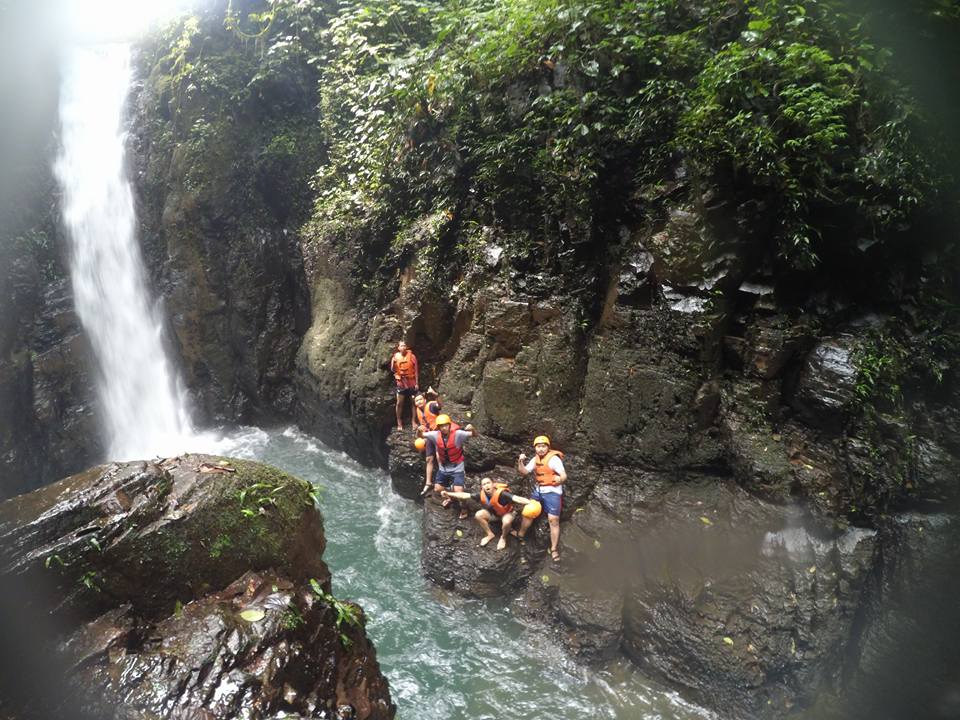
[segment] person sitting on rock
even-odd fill
[[[551,449],[551,443],[548,436],[542,435],[534,438],[535,457],[528,462],[526,454],[521,453],[518,459],[517,470],[523,477],[533,473],[536,488],[530,497],[541,503],[547,513],[550,530],[551,544],[550,553],[554,562],[559,561],[560,557],[558,544],[560,533],[559,523],[562,504],[563,486],[567,479],[561,452]],[[517,535],[522,541],[533,519],[524,516]]]
[[[490,521],[495,520],[501,521],[501,535],[497,545],[497,550],[502,550],[506,548],[508,535],[515,517],[514,504],[525,505],[533,501],[511,493],[506,483],[495,483],[490,477],[486,477],[481,480],[481,488],[479,492],[472,493],[449,491],[443,490],[441,496],[463,500],[472,499],[482,506],[475,514],[475,519],[484,531],[485,535],[479,543],[481,547],[485,546],[496,536],[490,527]]]
[[[450,416],[441,413],[436,419],[437,430],[423,433],[427,444],[425,450],[427,457],[435,457],[436,474],[433,478],[434,463],[427,463],[425,491],[433,481],[434,490],[439,493],[451,487],[454,491],[462,492],[465,484],[465,457],[463,447],[467,440],[476,435],[475,429],[469,424],[462,429],[452,426]],[[444,498],[443,507],[450,506],[451,498]],[[467,514],[461,505],[460,519],[466,518]]]
[[[441,413],[442,408],[437,393],[430,387],[426,392],[418,393],[414,398],[414,402],[416,410],[416,419],[418,424],[417,433],[421,437],[425,432],[436,430],[436,419]],[[432,395],[434,399],[427,399]]]
[[[396,415],[397,429],[403,429],[402,417],[405,403],[405,398],[415,396],[419,385],[419,372],[417,359],[414,353],[408,347],[404,341],[400,341],[390,361],[390,370],[393,374],[396,384],[396,406],[395,411]]]

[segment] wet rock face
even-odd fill
[[[794,401],[802,419],[811,426],[836,431],[841,429],[855,395],[855,385],[857,370],[853,357],[853,338],[829,338],[822,341],[808,354]]]
[[[156,464],[142,462],[101,466],[0,505],[0,536],[3,540],[3,572],[39,587],[48,587],[59,611],[82,617],[103,607],[132,603],[138,612],[149,615],[169,611],[177,601],[194,596],[200,586],[223,587],[248,569],[281,568],[295,579],[330,576],[321,558],[325,542],[320,514],[306,511],[312,506],[306,483],[254,463],[236,460],[219,470],[221,461],[214,456],[190,455]],[[264,484],[258,489],[244,490],[255,483]]]
[[[170,76],[162,48],[140,47],[135,60],[138,74],[143,79],[134,92],[135,119],[131,141],[141,238],[148,270],[158,296],[162,296],[175,355],[195,406],[202,417],[248,422],[292,413],[296,400],[291,381],[296,353],[308,323],[309,301],[297,237],[305,189],[302,164],[315,169],[317,161],[309,156],[317,144],[301,138],[302,126],[312,122],[314,101],[294,88],[275,87],[272,97],[257,94],[227,122],[222,115],[225,88],[249,71],[229,46],[234,37],[222,26],[222,15],[213,10],[204,19],[205,49],[199,58],[191,55],[200,48],[189,48],[190,60],[210,76],[221,78],[202,93],[184,89],[171,95],[169,88],[182,82]],[[275,113],[282,113],[286,125],[282,127]],[[316,81],[304,77],[304,88]],[[297,153],[278,150],[295,146]]]
[[[556,621],[560,638],[571,651],[588,658],[606,657],[622,648],[646,672],[735,718],[784,713],[813,687],[834,681],[874,566],[876,532],[853,529],[839,533],[799,510],[768,504],[711,478],[690,477],[678,485],[668,477],[650,475],[629,481],[625,477],[600,482],[590,502],[563,525],[564,561],[558,566],[547,565],[536,574],[520,604]]]
[[[99,688],[106,704],[93,703],[93,710],[121,708],[112,715],[118,718],[142,717],[145,713],[178,718],[204,709],[212,718],[267,717],[282,713],[334,719],[337,706],[352,705],[358,718],[387,719],[395,716],[386,682],[377,669],[373,648],[359,624],[336,627],[336,610],[316,595],[279,575],[247,573],[223,590],[186,605],[179,612],[146,629],[124,608],[97,618],[66,641],[65,649],[79,665],[76,680],[81,686]]]
[[[73,308],[72,294],[66,277],[49,277],[39,265],[36,252],[24,246],[4,242],[0,252],[0,307],[4,308],[0,322],[0,404],[0,498],[6,498],[32,489],[88,465],[103,453],[94,411],[96,405],[94,383],[91,373],[93,358]]]
[[[307,483],[256,463],[190,454],[158,463],[137,462],[98,467],[0,505],[0,577],[15,598],[30,597],[16,612],[39,616],[35,644],[44,648],[44,627],[52,621],[49,654],[76,683],[73,689],[93,716],[102,716],[102,701],[117,718],[143,717],[145,713],[174,718],[202,711],[212,718],[263,717],[283,711],[316,717],[332,717],[337,705],[352,704],[359,718],[392,718],[395,711],[363,626],[362,610],[345,603],[348,619],[339,623],[328,570],[322,558],[325,543],[322,521]],[[55,704],[75,701],[53,692],[48,708],[41,702],[13,711],[14,716],[27,718],[63,710]]]

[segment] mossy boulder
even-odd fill
[[[350,704],[359,720],[390,720],[396,711],[366,632],[362,608],[331,596],[330,574],[322,558],[325,542],[323,523],[310,484],[264,464],[209,455],[187,455],[154,462],[133,462],[100,466],[0,505],[0,574],[6,592],[0,607],[10,622],[9,652],[24,657],[20,683],[0,694],[0,715],[25,719],[57,716],[115,718],[186,716],[244,718],[286,715],[324,717]]]
[[[222,588],[248,570],[277,569],[293,579],[317,578],[326,586],[330,576],[322,557],[325,544],[322,521],[307,483],[268,466],[242,460],[229,460],[207,455],[188,455],[157,462],[134,462],[101,466],[0,504],[0,532],[4,549],[0,559],[0,573],[46,589],[48,605],[80,619],[127,602],[140,614],[151,616],[170,611],[177,602],[187,602],[212,588]]]

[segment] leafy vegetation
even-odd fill
[[[620,257],[626,229],[662,225],[667,205],[713,193],[712,202],[750,210],[743,222],[760,230],[732,238],[745,253],[777,264],[782,276],[831,264],[844,268],[865,244],[908,253],[911,227],[949,198],[953,185],[938,162],[944,143],[896,71],[900,59],[870,35],[871,13],[855,12],[839,0],[447,0],[344,0],[324,2],[235,0],[217,19],[221,33],[212,37],[189,19],[164,38],[167,107],[195,162],[187,184],[201,190],[216,184],[210,169],[234,162],[247,115],[260,117],[255,161],[248,169],[266,205],[283,219],[292,211],[277,200],[295,194],[297,208],[312,197],[304,244],[308,261],[331,254],[349,271],[360,300],[376,306],[394,295],[401,270],[413,264],[419,289],[454,294],[468,290],[494,266],[519,288],[535,295],[544,291],[539,272],[560,275],[573,291],[595,287],[605,264]],[[942,3],[931,0],[920,11],[943,25],[959,21]],[[732,248],[711,246],[713,239],[691,238],[690,254],[704,256]],[[493,242],[503,247],[503,260],[487,265],[483,250]],[[296,180],[279,193],[269,181],[288,177]],[[310,104],[319,112],[310,120],[302,111]]]
[[[340,600],[331,594],[325,592],[317,580],[312,578],[309,582],[312,591],[321,599],[333,608],[337,616],[335,622],[336,627],[339,631],[345,621],[349,627],[360,627],[360,610],[355,604]],[[340,638],[342,646],[347,648],[353,643],[345,633],[341,631]]]

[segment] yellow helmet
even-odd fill
[[[539,444],[546,444],[548,447],[551,446],[550,438],[545,435],[541,435],[534,438],[533,445],[535,446]]]
[[[451,424],[451,420],[448,414],[441,414],[436,418],[435,425],[438,427],[442,425],[447,425]]]

